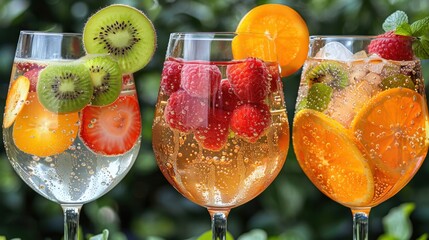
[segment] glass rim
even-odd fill
[[[336,40],[334,39],[341,40],[367,40],[378,39],[382,39],[384,38],[378,35],[312,35],[308,38],[310,38],[310,41],[315,40]],[[416,39],[416,37],[410,36],[403,36],[412,39]]]
[[[28,30],[21,30],[20,33],[20,35],[31,35],[48,36],[71,36],[82,37],[82,33],[64,32],[52,32],[46,31]]]
[[[266,37],[270,39],[274,39],[273,38],[269,33],[247,32],[227,32],[229,31],[221,32],[223,31],[215,32],[217,31],[211,32],[198,31],[194,32],[188,32],[184,31],[186,32],[174,32],[170,33],[170,37],[173,38],[184,38],[187,36],[191,37],[192,39],[196,39],[196,40],[200,39],[204,39],[208,37],[208,36],[215,37],[213,36],[218,36],[221,38],[233,37],[239,35],[250,35],[255,36]]]

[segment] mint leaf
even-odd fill
[[[429,31],[429,17],[427,17],[420,20],[416,21],[411,24],[411,27],[412,35],[417,37],[422,36],[428,33]]]
[[[382,26],[383,28],[386,32],[395,30],[397,27],[404,23],[408,23],[408,17],[405,12],[401,11],[398,10],[387,17]]]
[[[398,26],[397,27],[395,31],[395,34],[399,35],[408,36],[412,36],[412,31],[410,25],[408,23],[404,23]]]
[[[417,39],[417,40],[413,42],[413,46],[412,46],[414,54],[419,58],[422,59],[429,59],[429,40],[427,39]]]

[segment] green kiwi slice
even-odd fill
[[[79,61],[58,63],[48,66],[40,72],[37,87],[37,95],[40,102],[45,108],[54,113],[67,113],[79,111],[89,103],[93,94],[93,87],[89,71],[85,65]]]
[[[118,4],[113,4],[101,9],[89,18],[84,27],[83,34],[83,40],[85,51],[89,54],[109,54],[117,58],[121,69],[123,73],[133,73],[143,68],[151,59],[155,51],[156,45],[156,35],[154,27],[152,23],[143,12],[135,8],[126,5]]]
[[[386,90],[392,88],[402,87],[412,89],[410,90],[415,90],[415,85],[412,80],[411,77],[403,74],[397,74],[385,78],[381,81],[380,86],[382,90]]]
[[[90,73],[90,74],[94,89],[90,104],[97,106],[102,106],[110,104],[114,102],[118,97],[121,91],[122,85],[122,76],[120,68],[118,62],[111,57],[107,55],[102,55],[98,56],[89,56],[85,57],[84,62]]]
[[[324,83],[334,88],[341,89],[345,88],[349,83],[349,77],[345,67],[343,64],[335,61],[323,61],[319,64],[314,66],[307,71],[306,78],[310,86],[314,83]]]
[[[331,100],[332,95],[333,91],[332,87],[328,86],[327,84],[321,83],[314,83],[309,90],[306,99],[306,108],[316,110],[321,112],[325,110],[328,106]]]

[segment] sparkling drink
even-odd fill
[[[281,83],[278,77],[272,83],[274,91],[259,104],[246,104],[237,99],[231,100],[232,89],[227,89],[222,92],[223,82],[209,99],[195,101],[201,108],[201,115],[197,116],[201,119],[201,130],[191,131],[182,131],[174,128],[168,121],[168,111],[172,111],[168,106],[170,96],[161,88],[159,95],[153,127],[153,145],[159,167],[167,179],[175,188],[189,199],[197,204],[211,208],[229,208],[238,206],[252,199],[263,191],[273,180],[282,168],[288,150],[289,140],[289,127],[282,94],[278,87]],[[255,137],[251,136],[243,137],[231,130],[230,121],[235,109],[247,106],[245,105],[256,106],[260,109],[266,109],[269,123],[262,131],[253,133]],[[202,64],[208,66],[216,66],[220,71],[222,81],[228,82],[227,69],[237,65],[243,64],[243,61],[215,62],[188,62],[175,59],[167,59],[167,61],[174,61],[182,67]],[[210,118],[212,113],[217,113],[225,119],[225,125],[214,131],[219,131],[214,137],[207,135],[206,138],[213,138],[215,143],[205,143],[201,135],[210,130],[202,130],[207,123],[212,126]],[[268,68],[275,69],[276,65],[267,63]],[[191,124],[192,119],[188,118],[184,125]],[[197,114],[194,112],[188,112],[185,114]],[[181,110],[186,111],[185,106]]]

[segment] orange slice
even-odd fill
[[[294,120],[293,135],[293,144],[296,155],[302,169],[317,188],[332,199],[346,206],[364,206],[370,202],[374,195],[374,185],[371,167],[367,162],[352,137],[348,130],[344,128],[341,124],[329,118],[321,112],[309,109],[303,109],[297,113]]]
[[[283,77],[288,76],[300,69],[307,57],[309,42],[309,32],[306,24],[302,17],[293,9],[285,5],[279,4],[263,4],[252,9],[242,18],[237,27],[236,32],[239,33],[247,32],[269,34],[274,40],[276,47],[278,60],[281,67],[281,74]],[[247,57],[240,54],[245,54],[250,49],[260,49],[257,41],[250,43],[241,41],[237,41],[233,43],[234,57],[241,58]]]
[[[362,144],[369,154],[369,159],[375,162],[376,167],[386,174],[390,175],[394,182],[402,176],[409,180],[412,177],[403,175],[407,175],[414,174],[424,159],[428,150],[428,129],[429,125],[428,118],[428,111],[425,99],[421,95],[414,91],[407,88],[392,88],[378,94],[373,98],[360,110],[350,125],[357,138]]]
[[[6,100],[4,117],[3,120],[3,128],[7,128],[11,126],[22,109],[27,98],[29,91],[30,87],[30,83],[29,79],[23,76],[20,76],[13,82],[11,86]]]
[[[61,153],[70,147],[77,135],[78,131],[78,124],[79,120],[78,113],[60,114],[53,113],[45,109],[39,102],[37,98],[37,94],[30,92],[28,98],[28,100],[21,112],[16,119],[13,128],[13,139],[16,147],[25,153],[41,157],[49,156]]]

